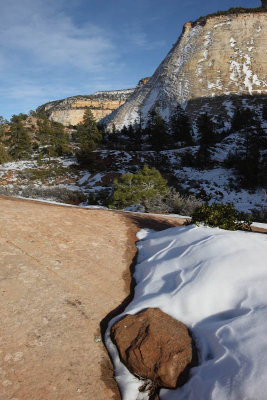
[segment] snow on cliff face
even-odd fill
[[[192,102],[199,107],[199,99],[217,99],[221,96],[225,96],[238,95],[267,95],[267,51],[266,47],[267,33],[267,13],[262,11],[257,13],[237,14],[211,17],[207,18],[206,23],[185,24],[182,35],[146,85],[135,92],[124,105],[114,112],[103,121],[110,127],[115,124],[118,128],[140,120],[140,114],[145,125],[149,111],[154,107],[159,107],[162,116],[167,119],[171,111],[178,103],[187,109]]]

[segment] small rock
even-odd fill
[[[111,336],[112,340],[117,347],[122,361],[126,366],[130,372],[144,380],[151,381],[154,387],[163,387],[173,389],[184,384],[187,379],[190,368],[197,364],[197,355],[193,341],[186,326],[163,312],[159,309],[155,308],[150,308],[135,315],[127,315],[113,325],[111,329]]]
[[[101,342],[102,338],[101,340],[101,336],[96,336],[94,339],[94,340],[96,343]]]

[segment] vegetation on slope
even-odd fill
[[[205,16],[201,16],[196,20],[193,22],[193,26],[198,25],[196,24],[201,24],[205,25],[207,19],[218,16],[224,16],[236,14],[236,15],[248,13],[255,13],[266,12],[266,10],[264,7],[250,8],[236,7],[238,8],[231,8],[227,10],[221,11],[221,10],[214,13],[209,14]]]

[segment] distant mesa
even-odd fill
[[[86,107],[90,108],[97,122],[98,121],[108,115],[119,107],[124,104],[126,100],[130,98],[133,93],[147,83],[149,79],[148,77],[141,79],[138,83],[137,87],[132,89],[128,89],[108,91],[100,91],[87,95],[79,95],[70,97],[60,100],[53,101],[40,106],[36,110],[37,113],[45,112],[50,120],[62,123],[65,126],[76,125],[83,120],[84,111]]]

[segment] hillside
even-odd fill
[[[178,103],[189,115],[194,122],[197,113],[207,112],[213,116],[213,121],[218,122],[222,117],[225,129],[229,126],[229,120],[234,109],[238,106],[246,106],[254,108],[260,112],[261,106],[266,103],[267,86],[266,75],[267,55],[266,51],[267,39],[267,14],[262,7],[255,12],[233,13],[218,15],[213,15],[200,19],[194,23],[190,22],[185,24],[181,36],[145,86],[136,91],[126,103],[104,120],[109,130],[115,124],[118,129],[138,121],[142,118],[142,122],[145,126],[150,111],[157,108],[164,119],[168,120]]]

